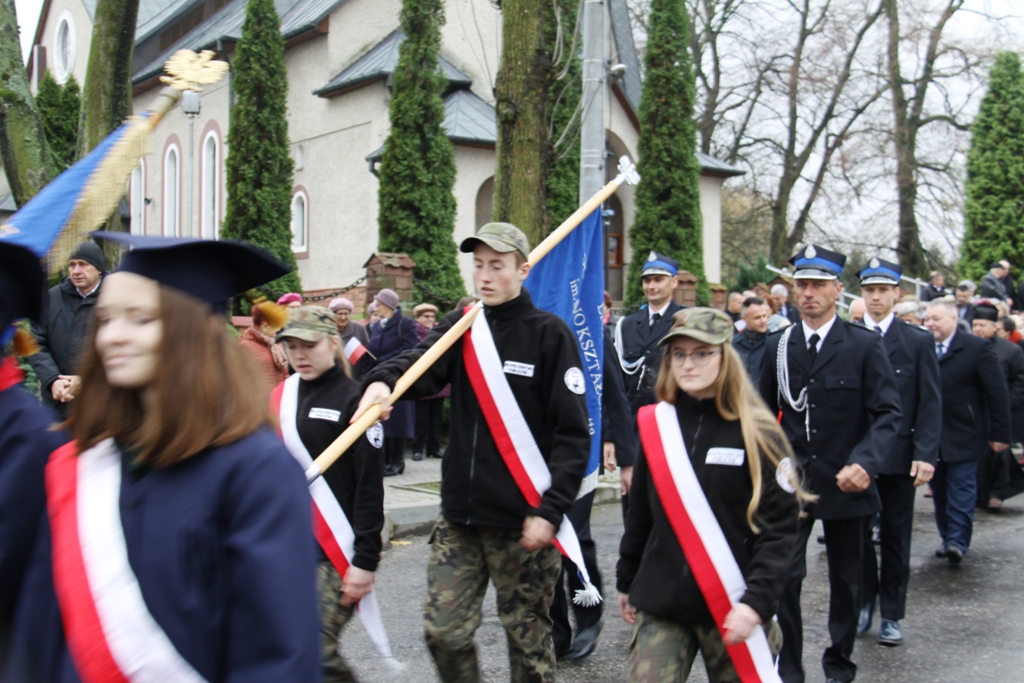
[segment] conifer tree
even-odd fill
[[[36,96],[36,105],[43,124],[47,142],[60,171],[64,170],[74,163],[77,150],[77,142],[81,104],[80,88],[73,74],[69,76],[65,85],[61,86],[47,69],[40,83]]]
[[[284,43],[280,31],[280,21],[273,0],[249,0],[235,57],[232,63],[235,103],[231,111],[226,166],[226,187],[228,198],[222,236],[246,241],[263,248],[294,268],[295,260],[291,248],[291,199],[294,163],[290,155],[286,115],[287,77],[284,58]],[[293,272],[267,285],[273,292],[302,291],[297,272]]]
[[[406,38],[399,49],[399,59],[394,73],[390,113],[391,131],[386,142],[380,169],[379,210],[379,246],[381,251],[406,253],[414,261],[416,278],[427,286],[419,294],[422,300],[449,307],[466,293],[456,258],[457,251],[453,236],[456,202],[452,191],[455,179],[454,149],[443,128],[445,111],[441,97],[448,81],[439,68],[440,29],[445,20],[443,0],[403,0],[400,21]]]
[[[632,258],[626,295],[627,302],[633,304],[643,301],[640,271],[652,250],[675,258],[700,281],[698,292],[707,298],[707,285],[704,281],[702,230],[699,195],[700,168],[695,155],[696,139],[693,116],[695,87],[689,48],[690,30],[685,4],[679,0],[651,0],[648,23],[648,41],[644,59],[645,77],[639,108],[640,132],[638,146],[638,171],[643,179],[636,189],[636,217],[630,232]]]
[[[582,85],[578,35],[573,38],[578,16],[578,2],[574,0],[557,0],[557,5],[548,4],[545,31],[552,52],[555,72],[552,76],[549,94],[549,115],[551,122],[550,162],[548,168],[546,204],[547,208],[546,233],[557,227],[579,207],[580,159],[580,131],[581,115],[577,110],[580,104]],[[557,45],[558,35],[562,35],[562,45]],[[556,14],[556,7],[561,19]]]
[[[961,276],[977,279],[984,275],[992,262],[1005,259],[1014,264],[1024,263],[1024,138],[1024,75],[1019,54],[1011,52],[1002,52],[997,55],[989,76],[989,88],[983,99],[977,116],[971,126],[971,145],[968,151],[965,216],[965,233],[959,270]]]

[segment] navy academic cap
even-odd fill
[[[865,266],[856,274],[860,281],[860,285],[880,284],[899,285],[902,273],[902,266],[879,258],[872,258],[866,266]]]
[[[641,270],[641,277],[652,275],[666,275],[672,277],[677,275],[680,264],[678,261],[667,256],[653,251],[651,251]]]
[[[845,255],[811,244],[810,244],[788,260],[794,267],[794,279],[801,279],[835,280],[842,273],[846,259]]]
[[[45,277],[38,257],[27,248],[0,240],[0,343],[7,343],[10,335],[8,328],[11,324],[23,318],[38,319],[41,307]]]
[[[136,235],[99,231],[90,234],[97,239],[117,242],[129,246],[132,250],[125,255],[117,271],[137,274],[178,290],[207,303],[217,312],[226,313],[228,298],[286,275],[291,269],[267,253],[251,245],[240,242]]]

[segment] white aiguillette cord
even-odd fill
[[[808,408],[807,385],[802,388],[798,396],[794,399],[790,389],[788,359],[788,343],[794,327],[791,325],[784,330],[777,349],[777,376],[778,390],[782,399],[791,406],[794,411],[805,413],[805,429],[807,440],[810,441],[810,430],[809,426],[810,414]]]

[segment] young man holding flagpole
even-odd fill
[[[431,537],[427,596],[424,609],[426,639],[443,682],[481,680],[473,637],[481,621],[482,604],[489,579],[498,591],[499,616],[507,630],[512,680],[553,682],[555,663],[549,611],[561,565],[559,550],[576,563],[585,587],[575,598],[586,603],[599,599],[584,568],[578,540],[565,515],[572,506],[585,472],[591,442],[586,401],[586,381],[575,336],[561,319],[536,307],[522,285],[530,271],[528,241],[519,229],[507,223],[489,223],[461,244],[461,250],[474,255],[474,282],[484,308],[469,332],[446,352],[405,394],[411,399],[432,395],[450,382],[452,405],[451,439],[442,467],[442,513]],[[397,379],[467,312],[459,309],[448,314],[418,347],[376,367],[364,379],[366,389],[353,421],[371,404],[385,404]]]

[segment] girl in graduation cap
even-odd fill
[[[97,303],[95,321],[81,358],[82,397],[73,404],[66,426],[75,441],[53,452],[46,469],[47,521],[19,613],[7,680],[98,683],[102,681],[267,682],[320,680],[316,634],[315,547],[309,531],[312,521],[303,471],[271,431],[267,395],[253,389],[254,365],[228,333],[224,316],[228,297],[286,274],[286,268],[250,246],[232,243],[95,233],[99,237],[132,245],[118,272],[108,275]]]

